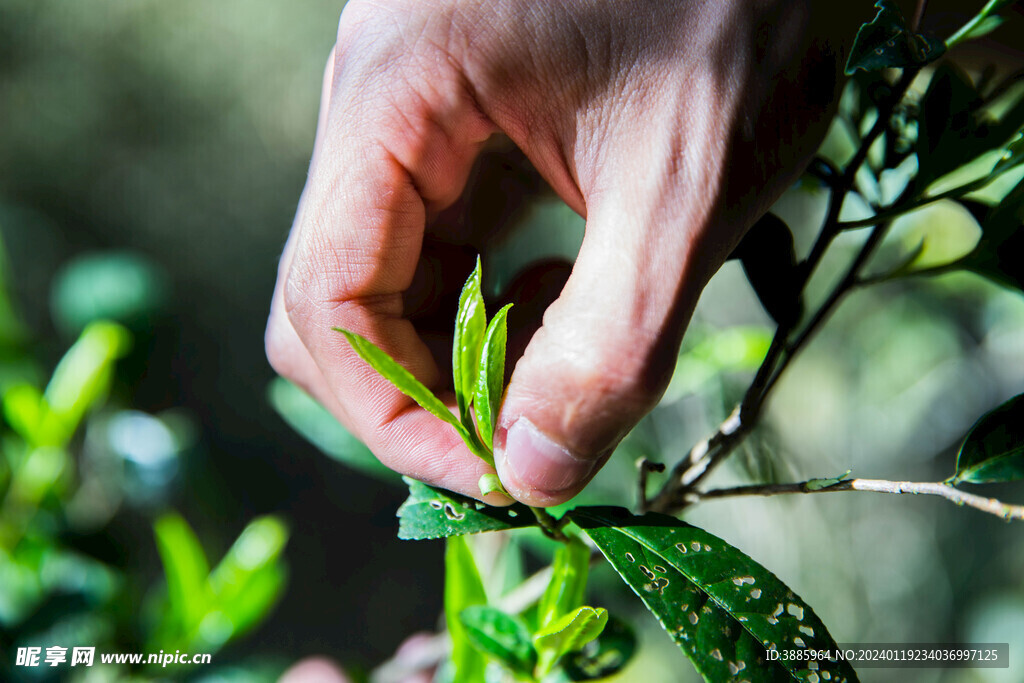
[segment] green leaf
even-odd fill
[[[603,608],[596,608],[588,606],[583,606],[563,615],[534,634],[534,644],[539,654],[538,672],[543,676],[550,672],[559,659],[568,653],[578,651],[601,634],[608,620],[608,612]]]
[[[131,337],[127,330],[118,324],[100,321],[89,324],[58,364],[45,391],[45,399],[55,420],[48,441],[60,446],[69,440],[88,411],[105,398],[111,382],[114,362],[126,354],[131,344]]]
[[[498,660],[514,672],[530,676],[537,661],[537,653],[531,641],[529,631],[521,620],[511,616],[496,608],[484,605],[476,605],[464,609],[459,615],[468,639],[479,651]]]
[[[788,661],[766,662],[766,649],[823,649],[837,646],[816,614],[772,573],[720,538],[671,517],[655,514],[638,517],[619,507],[578,508],[571,513],[572,520],[588,534],[619,574],[647,606],[707,681],[732,680],[741,675],[751,682],[810,680],[812,673],[822,678],[827,670],[832,681],[857,681],[856,674],[847,662],[815,661],[816,669],[810,669],[810,662]]]
[[[872,21],[861,26],[856,37],[845,68],[846,75],[852,76],[857,69],[876,71],[888,68],[919,67],[938,59],[947,49],[943,41],[912,31],[908,26],[897,4],[891,0],[878,0],[875,5],[878,12]]]
[[[49,412],[48,408],[40,390],[29,384],[15,384],[6,389],[3,395],[3,407],[4,417],[10,427],[28,443],[36,446],[42,443],[41,427]]]
[[[432,487],[407,477],[403,477],[411,493],[397,512],[400,522],[398,537],[407,540],[421,540],[532,526],[537,522],[528,507],[518,503],[505,507],[494,507],[473,499]]]
[[[504,384],[504,372],[507,337],[507,314],[513,304],[508,304],[499,311],[488,324],[478,369],[474,403],[481,437],[487,449],[492,449],[493,433],[501,402]]]
[[[1016,0],[989,0],[982,9],[945,42],[951,47],[963,41],[981,37],[994,29],[990,25],[994,19],[1001,22],[1001,18],[996,15],[998,11],[1014,2]]]
[[[335,326],[334,330],[345,335],[358,355],[380,374],[391,382],[396,388],[434,416],[454,427],[468,446],[472,440],[467,430],[451,412],[446,405],[408,371],[372,342],[358,334]]]
[[[943,63],[936,70],[921,101],[921,110],[915,152],[918,158],[918,174],[913,183],[920,192],[934,180],[962,166],[985,151],[1004,141],[993,139],[992,132],[979,116],[978,111],[983,102],[966,73],[950,63]]]
[[[810,479],[806,482],[804,488],[808,491],[818,491],[835,485],[846,479],[853,470],[848,470],[842,474],[836,477]]]
[[[478,486],[482,496],[486,496],[495,492],[500,493],[509,498],[511,498],[503,486],[497,474],[490,473],[482,475],[478,481]]]
[[[248,524],[211,574],[209,581],[218,607],[233,625],[232,634],[236,635],[258,622],[270,609],[279,597],[284,586],[285,575],[280,559],[289,536],[288,529],[280,519],[271,515],[255,519]]]
[[[171,630],[179,637],[186,638],[197,629],[212,603],[208,580],[209,568],[206,556],[193,530],[180,515],[172,513],[161,516],[154,525],[157,547],[163,564],[168,594],[168,618],[173,625]]]
[[[976,248],[969,254],[959,261],[957,265],[988,278],[1001,285],[1018,290],[1024,290],[1024,230],[1020,229],[1024,221],[1024,179],[997,205],[984,215],[981,222],[982,236]]]
[[[556,551],[553,563],[553,572],[545,591],[538,605],[538,625],[543,630],[557,619],[583,605],[584,601],[590,561],[590,549],[577,537],[572,535],[568,543],[561,544]]]
[[[451,665],[454,675],[451,683],[479,683],[484,680],[486,659],[474,646],[460,617],[464,610],[472,606],[486,604],[486,594],[470,548],[466,539],[459,537],[449,537],[446,543],[444,604],[445,616],[452,644]]]
[[[972,483],[1006,482],[1024,478],[1024,393],[1011,399],[979,419],[969,432],[959,452],[956,467],[955,483],[966,481]]]
[[[275,410],[294,430],[328,456],[345,465],[395,484],[400,484],[400,476],[377,459],[370,450],[314,399],[296,385],[281,377],[276,377],[270,383],[267,390],[269,402]]]
[[[802,280],[797,264],[793,235],[786,223],[773,214],[767,213],[756,222],[733,252],[732,257],[739,258],[749,281],[764,308],[778,324],[786,326],[796,323],[802,314],[801,286]]]
[[[567,676],[573,681],[597,680],[611,676],[620,671],[627,665],[635,652],[637,643],[635,633],[629,625],[610,614],[608,623],[598,637],[586,645],[577,653],[566,658],[563,662],[563,667]]]
[[[456,398],[462,421],[467,429],[472,429],[472,418],[469,411],[475,389],[477,372],[486,325],[485,306],[481,290],[481,264],[479,256],[473,271],[467,280],[460,295],[453,342],[453,375]]]

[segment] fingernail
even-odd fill
[[[596,461],[578,458],[568,450],[545,435],[525,417],[519,417],[504,436],[503,455],[505,465],[520,485],[539,493],[553,495],[577,485],[590,474]]]

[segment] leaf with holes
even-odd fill
[[[480,434],[486,448],[492,448],[493,433],[501,402],[504,379],[505,356],[507,339],[507,316],[512,304],[508,304],[500,310],[488,324],[479,362],[474,402]]]
[[[529,631],[522,621],[494,607],[483,605],[475,605],[462,610],[460,617],[467,637],[477,650],[498,660],[512,671],[527,676],[531,675],[537,660],[537,653],[533,645]]]
[[[397,511],[400,522],[398,537],[405,540],[423,540],[530,526],[537,522],[528,507],[518,503],[507,507],[494,507],[473,499],[432,487],[407,477],[402,477],[410,489],[410,495]]]
[[[534,634],[534,643],[539,655],[537,670],[540,677],[546,676],[553,668],[560,658],[567,654],[581,649],[600,635],[608,621],[608,612],[603,608],[596,608],[588,606],[581,606],[571,612],[564,614]]]
[[[878,12],[872,21],[861,26],[857,34],[845,68],[846,75],[851,76],[858,70],[875,71],[890,68],[919,67],[938,59],[946,50],[945,42],[911,30],[897,4],[892,0],[878,0],[875,5]]]
[[[619,507],[580,507],[570,513],[572,520],[586,532],[624,580],[652,612],[707,681],[732,680],[741,677],[753,682],[807,680],[828,671],[831,681],[857,681],[856,674],[847,662],[827,660],[811,661],[767,661],[766,649],[835,649],[836,644],[812,609],[770,572],[742,552],[709,533],[668,516],[653,514],[638,517]]]
[[[984,483],[1013,481],[1024,478],[1024,393],[1011,399],[982,417],[970,430],[960,450],[957,461],[954,482]]]
[[[486,318],[485,307],[481,289],[481,263],[478,257],[473,271],[466,282],[460,296],[453,341],[452,361],[454,385],[457,403],[462,421],[466,428],[472,430],[473,425],[469,410],[473,397],[476,382],[477,370],[486,327]]]

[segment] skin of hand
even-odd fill
[[[459,286],[473,265],[453,268],[450,254],[486,249],[486,226],[473,232],[453,216],[475,160],[491,136],[506,134],[563,200],[587,220],[578,260],[515,365],[494,436],[496,468],[507,490],[520,501],[543,506],[564,502],[581,490],[632,426],[656,404],[670,377],[683,332],[702,289],[748,228],[795,178],[820,142],[833,108],[844,52],[857,24],[846,4],[805,0],[567,0],[549,3],[524,0],[351,0],[342,12],[337,39],[325,71],[320,114],[310,173],[281,262],[266,338],[268,357],[276,371],[308,390],[389,467],[423,481],[479,498],[477,481],[490,468],[467,451],[454,430],[422,410],[362,361],[332,326],[348,328],[373,340],[432,390],[446,387],[443,342],[418,321],[442,293]],[[450,327],[455,310],[444,310]]]

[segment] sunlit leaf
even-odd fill
[[[469,441],[468,431],[450,411],[446,405],[408,371],[372,342],[358,334],[341,328],[332,328],[338,332],[344,334],[358,355],[380,374],[391,382],[396,388],[434,416],[454,427],[464,441]]]
[[[956,465],[955,482],[983,483],[1012,481],[1024,478],[1024,393],[1011,399],[985,415],[972,427],[960,449]]]
[[[197,628],[211,605],[211,597],[208,581],[209,567],[206,556],[192,529],[180,515],[171,513],[161,517],[153,524],[157,546],[163,564],[168,594],[169,619],[177,626],[178,635],[190,634]]]
[[[482,475],[477,483],[482,496],[486,496],[492,493],[497,492],[509,497],[507,492],[503,486],[497,474],[491,473]]]
[[[106,397],[112,376],[114,362],[126,354],[131,344],[131,337],[127,330],[118,324],[100,321],[89,324],[58,364],[44,394],[51,413],[57,421],[53,427],[52,440],[57,443],[66,442],[72,435],[87,412]]]
[[[812,661],[766,661],[766,649],[823,649],[837,646],[814,611],[769,571],[724,541],[700,529],[665,515],[649,514],[638,518],[622,508],[577,508],[570,516],[588,534],[619,574],[648,607],[706,680],[734,680],[739,676],[751,682],[809,680],[812,673],[823,678],[826,671],[832,681],[857,681],[856,674],[846,662],[824,660]]]
[[[501,403],[504,381],[504,373],[507,336],[507,314],[513,304],[509,304],[498,311],[488,324],[481,354],[477,377],[474,402],[481,438],[488,449],[492,448],[493,433]]]
[[[403,477],[411,493],[397,512],[400,522],[398,537],[407,540],[431,539],[535,525],[535,518],[527,507],[519,503],[506,507],[494,507],[454,493],[431,487],[410,478]]]
[[[897,4],[892,0],[878,0],[874,6],[879,10],[872,21],[861,26],[849,55],[845,70],[847,75],[853,75],[856,70],[875,71],[890,68],[919,67],[935,60],[945,52],[946,48],[943,41],[911,30]]]
[[[289,536],[287,528],[281,520],[270,515],[252,520],[245,528],[217,566],[210,575],[210,585],[222,607],[237,601],[245,601],[249,598],[246,585],[251,578],[268,567],[276,564],[280,558]]]
[[[540,628],[544,629],[557,619],[583,605],[589,569],[590,550],[578,537],[572,536],[568,543],[561,544],[556,551],[553,563],[553,572],[546,589],[538,605],[537,620]]]
[[[469,411],[476,387],[477,373],[486,326],[485,306],[481,290],[481,263],[478,257],[473,271],[467,280],[460,295],[453,342],[453,377],[457,403],[463,423],[468,429],[472,429],[472,420]]]
[[[538,671],[543,675],[547,674],[562,656],[579,650],[600,635],[608,621],[608,612],[603,608],[596,608],[588,606],[583,606],[563,615],[539,630],[534,636],[534,643],[539,655]]]
[[[497,608],[484,605],[476,605],[464,609],[460,615],[468,640],[481,652],[496,659],[513,671],[527,675],[531,674],[538,658],[529,631],[521,620],[507,614]]]
[[[801,285],[802,281],[797,265],[793,235],[785,222],[773,214],[767,213],[756,222],[733,252],[732,257],[739,258],[750,283],[765,309],[779,325],[790,325],[796,322],[802,313]]]
[[[484,680],[486,658],[474,647],[459,616],[469,607],[487,604],[486,594],[470,548],[466,540],[461,537],[449,537],[446,542],[444,603],[445,617],[452,644],[451,665],[453,672],[452,683],[479,683]]]
[[[573,681],[597,680],[608,677],[622,670],[630,661],[636,649],[637,643],[636,636],[631,626],[610,614],[607,624],[598,637],[586,645],[578,652],[567,656],[563,661],[563,667],[567,676]]]

